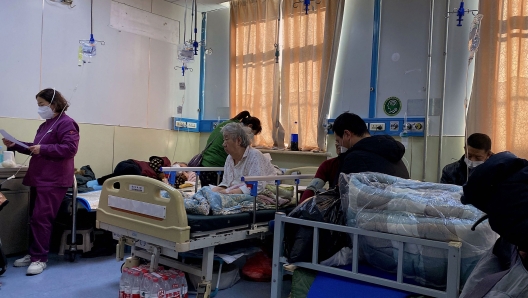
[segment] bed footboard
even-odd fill
[[[275,219],[272,267],[272,284],[271,297],[274,298],[280,297],[282,285],[283,273],[283,265],[288,263],[283,251],[284,229],[285,223],[305,226],[313,228],[313,253],[311,262],[304,262],[294,263],[296,266],[337,275],[345,277],[401,290],[435,297],[456,298],[459,294],[461,242],[443,242],[377,232],[369,231],[352,227],[338,225],[287,217],[285,214],[277,213]],[[404,243],[410,243],[448,250],[447,276],[447,287],[445,291],[442,291],[403,282],[403,251]],[[395,281],[369,275],[358,272],[358,238],[360,235],[388,239],[398,243],[398,258],[397,277]],[[346,233],[351,234],[353,238],[353,247],[352,266],[351,270],[347,270],[323,265],[320,264],[318,259],[319,237],[319,229],[333,230]]]
[[[127,176],[112,177],[104,182],[96,217],[96,227],[100,228],[100,224],[107,224],[177,243],[189,242],[190,234],[190,228],[187,221],[187,217],[182,196],[177,190],[166,184],[151,178],[139,176]],[[161,197],[161,190],[166,191],[169,198]],[[120,188],[116,187],[118,182]]]

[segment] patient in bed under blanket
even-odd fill
[[[223,146],[228,155],[224,168],[222,183],[217,186],[204,186],[194,195],[190,198],[185,199],[185,206],[188,213],[201,214],[208,215],[211,210],[213,215],[237,213],[253,210],[253,198],[250,194],[251,191],[241,179],[243,176],[270,176],[275,175],[275,169],[271,163],[270,158],[264,155],[259,151],[251,147],[251,142],[253,135],[250,128],[244,126],[239,123],[231,123],[224,126],[221,131],[224,139]],[[257,193],[261,194],[265,193],[266,186],[266,182],[259,182],[257,188]],[[261,198],[260,208],[267,203],[269,206],[269,199],[273,200],[276,199],[265,196],[267,198]]]

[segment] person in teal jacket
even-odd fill
[[[217,125],[210,135],[207,141],[206,146],[200,166],[205,167],[223,167],[228,155],[225,151],[223,145],[224,140],[221,131],[224,126],[230,123],[241,123],[251,129],[254,135],[261,133],[262,129],[260,121],[257,117],[252,117],[248,111],[242,111],[237,115],[229,120],[228,120]],[[218,176],[217,172],[200,172],[200,181],[202,186],[210,185],[211,184],[216,185]],[[222,177],[220,176],[220,182]]]

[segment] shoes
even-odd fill
[[[31,262],[31,263],[28,268],[26,274],[29,275],[36,275],[42,273],[45,268],[47,267],[46,262],[37,261],[35,262]]]
[[[31,263],[31,256],[29,255],[27,255],[22,258],[16,260],[13,264],[14,267],[25,267],[30,265]]]

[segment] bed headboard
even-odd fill
[[[183,198],[179,191],[167,184],[148,177],[127,175],[112,178],[105,181],[101,194],[96,220],[96,226],[99,227],[100,223],[104,223],[126,229],[178,243],[189,241],[190,233]],[[162,197],[160,193],[162,190],[166,191],[169,198]],[[119,188],[114,187],[119,182]]]

